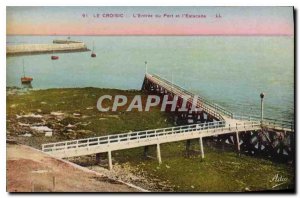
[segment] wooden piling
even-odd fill
[[[191,140],[187,140],[186,143],[186,153],[188,157],[190,154]]]
[[[144,149],[144,151],[143,155],[144,159],[147,159],[149,154],[149,146],[145,146]]]
[[[96,164],[100,164],[101,160],[101,155],[102,154],[98,153],[96,155]]]
[[[201,136],[199,139],[200,148],[201,154],[201,158],[204,159],[204,154],[203,141]]]
[[[240,144],[239,141],[240,143],[239,139],[239,135],[237,131],[236,133],[236,144],[238,153],[240,153]]]
[[[111,151],[108,151],[108,169],[111,170],[112,170],[113,166],[112,165],[112,158]]]
[[[160,165],[162,162],[161,157],[160,144],[157,144],[157,158]]]

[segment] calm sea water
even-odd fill
[[[170,80],[173,74],[173,82],[191,91],[215,102],[234,112],[241,114],[259,114],[260,104],[259,92],[265,92],[265,114],[269,117],[288,119],[294,119],[294,37],[233,37],[227,36],[223,37],[205,36],[162,37],[158,36],[153,37],[147,36],[132,37],[106,36],[75,36],[70,39],[84,41],[90,49],[95,42],[97,58],[91,58],[89,52],[59,54],[60,59],[56,61],[51,60],[49,54],[28,56],[8,57],[6,66],[7,76],[7,86],[20,86],[20,78],[22,74],[22,62],[24,58],[26,75],[34,77],[32,86],[37,89],[69,87],[85,87],[89,86],[124,89],[140,89],[143,81],[145,70],[144,60],[148,60],[148,73],[155,73]],[[36,43],[51,43],[53,39],[66,38],[61,36],[7,36],[7,44]]]

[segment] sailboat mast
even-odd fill
[[[23,75],[25,78],[25,74],[24,63],[24,59],[22,59],[23,67]]]

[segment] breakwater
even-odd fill
[[[89,50],[85,44],[86,43],[78,42],[77,43],[57,44],[30,44],[14,45],[10,45],[6,47],[6,55],[9,56],[19,55],[34,54],[51,53],[56,52],[54,53],[63,52],[76,52],[89,51]]]
[[[83,43],[79,41],[69,40],[62,40],[56,39],[52,41],[54,42],[52,43],[57,44],[63,44],[78,43]]]

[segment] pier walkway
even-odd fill
[[[258,117],[244,117],[235,115],[231,112],[220,106],[198,96],[197,97],[196,103],[197,108],[200,108],[202,113],[205,113],[209,117],[213,118],[212,121],[207,121],[203,123],[193,124],[149,130],[131,132],[98,137],[51,143],[42,145],[42,151],[50,154],[59,158],[64,158],[102,153],[107,152],[109,169],[112,169],[112,156],[111,152],[119,150],[139,147],[143,147],[151,145],[156,145],[157,151],[157,158],[160,164],[162,161],[160,151],[160,144],[164,143],[195,139],[199,139],[199,142],[202,158],[204,158],[204,154],[202,138],[227,134],[234,134],[238,150],[240,150],[239,132],[256,131],[266,128],[279,132],[285,133],[290,132],[294,132],[294,126],[293,122],[267,119],[262,122]],[[150,91],[155,91],[158,93],[176,95],[179,97],[189,96],[188,104],[192,104],[195,95],[184,89],[156,75],[146,74],[142,89],[146,89]]]

